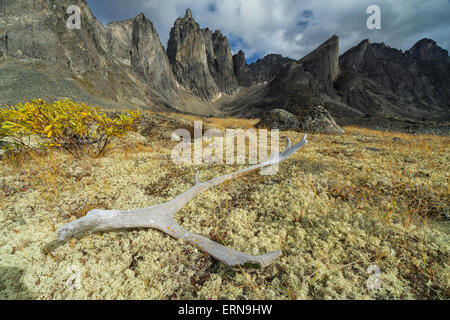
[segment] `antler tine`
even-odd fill
[[[300,142],[296,145],[292,146],[292,145],[289,138],[288,139],[289,141],[287,142],[288,146],[280,155],[280,156],[282,159],[281,161],[287,158],[302,148],[307,144],[308,144],[308,140],[307,139],[308,135],[305,135]]]
[[[290,138],[288,137],[286,140],[286,146],[285,150],[287,150],[291,148],[292,147],[292,143]]]
[[[194,182],[196,186],[197,185],[201,183],[201,181],[199,179],[199,172],[198,170],[195,174]]]

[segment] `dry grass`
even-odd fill
[[[449,257],[449,137],[384,133],[347,126],[345,136],[312,135],[306,149],[282,164],[278,175],[267,177],[254,174],[207,191],[180,211],[176,218],[186,228],[250,254],[259,254],[281,249],[284,255],[273,265],[263,270],[229,268],[194,248],[179,242],[155,230],[137,230],[81,235],[63,243],[56,242],[56,231],[64,224],[85,215],[91,208],[126,209],[151,206],[171,199],[192,186],[194,173],[199,169],[202,180],[235,170],[240,166],[176,166],[169,160],[174,143],[162,136],[129,136],[105,157],[76,160],[58,151],[41,154],[18,154],[3,157],[0,170],[0,298],[55,299],[354,299],[449,299]],[[204,120],[208,127],[227,128],[251,128],[256,121],[208,118]],[[366,283],[370,276],[366,271],[370,265],[377,265],[381,271],[382,289],[370,290]],[[66,284],[71,275],[67,268],[74,265],[80,269],[81,289],[72,291]],[[297,142],[303,134],[295,132],[282,132]],[[177,115],[190,122],[201,118]],[[157,131],[173,130],[168,127]],[[175,115],[166,116],[172,121]]]

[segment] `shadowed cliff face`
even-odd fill
[[[15,61],[30,63],[38,63],[46,70],[45,74],[51,78],[72,78],[76,80],[66,91],[77,91],[76,87],[81,84],[79,90],[94,95],[99,95],[111,103],[121,100],[137,105],[177,105],[177,85],[159,38],[151,22],[142,15],[130,20],[116,23],[105,29],[92,14],[84,0],[65,0],[59,1],[37,0],[23,0],[7,1],[3,0],[4,9],[1,13],[0,22],[8,40],[0,42],[0,49],[5,57],[11,58]],[[81,8],[81,30],[69,30],[65,24],[69,16],[66,12],[67,8],[74,4]],[[64,97],[64,92],[55,93],[55,98]]]
[[[314,51],[298,61],[292,62],[282,69],[278,75],[268,86],[267,94],[271,97],[276,97],[278,104],[298,114],[321,102],[320,99],[325,95],[334,96],[333,83],[338,73],[339,49],[339,40],[337,36],[333,36]]]
[[[242,62],[243,54],[238,55],[234,58],[239,63],[238,71],[242,76],[243,81],[250,79],[252,83],[258,79],[271,80],[260,95],[257,101],[253,101],[249,107],[261,110],[280,108],[285,109],[295,114],[302,114],[308,111],[312,107],[316,105],[322,105],[325,99],[331,100],[335,98],[336,94],[333,83],[337,76],[339,71],[339,40],[337,36],[333,36],[321,45],[314,51],[300,60],[296,61],[273,55],[266,57],[252,66],[248,67]],[[260,78],[261,70],[266,70],[267,78]]]
[[[382,114],[392,116],[422,117],[431,114],[444,114],[449,112],[450,90],[450,65],[447,52],[437,46],[435,42],[425,39],[420,41],[409,51],[405,53],[381,43],[370,43],[367,39],[343,54],[340,60],[341,73],[336,82],[336,87],[344,102],[368,114],[377,115]]]
[[[168,101],[175,103],[177,102],[177,84],[168,60],[157,33],[152,23],[142,13],[135,18],[110,24],[107,27],[108,50],[114,57],[132,68],[155,92],[160,94]]]
[[[249,65],[247,65],[244,52],[240,51],[233,56],[234,67],[236,76],[241,86],[249,86],[266,82],[272,80],[280,71],[283,68],[295,60],[284,57],[278,54],[270,54],[261,59],[259,59],[255,62]]]
[[[233,63],[230,47],[227,39],[218,30],[214,34],[207,28],[202,30],[199,25],[194,19],[190,10],[188,9],[184,18],[178,18],[175,23],[171,31],[167,49],[167,53],[178,81],[185,88],[193,92],[202,98],[208,101],[214,100],[222,93],[233,94],[238,88],[237,82],[234,74]]]
[[[190,10],[188,10],[184,18],[180,18],[176,20],[175,24],[170,33],[170,37],[167,48],[167,54],[172,65],[175,74],[178,81],[182,86],[207,100],[213,100],[218,96],[219,90],[209,70],[208,64],[207,49],[208,43],[209,45],[209,52],[213,51],[212,44],[207,42],[204,35],[209,30],[202,30],[192,17]]]
[[[216,30],[212,36],[212,46],[214,51],[208,54],[208,61],[209,69],[219,88],[221,92],[229,94],[233,94],[238,88],[238,83],[234,73],[233,58],[231,53],[231,49],[228,41],[226,37],[222,35],[220,31]]]
[[[0,12],[0,24],[3,32],[7,33],[7,41],[1,42],[1,49],[11,58],[36,59],[56,63],[63,63],[70,59],[66,56],[70,54],[72,59],[79,67],[79,71],[84,72],[83,67],[95,68],[99,66],[99,49],[103,43],[103,26],[93,17],[84,0],[76,1],[54,1],[38,0],[34,1],[26,0],[20,0],[12,1],[2,0],[1,8],[5,9]],[[79,5],[82,10],[83,29],[75,31],[69,30],[66,25],[66,21],[69,16],[65,12],[68,7],[73,4]],[[78,53],[72,51],[76,48],[78,49]]]
[[[234,72],[237,79],[239,83],[239,85],[246,87],[251,86],[253,83],[253,77],[252,72],[247,63],[245,58],[245,54],[241,49],[237,54],[233,55],[233,62]]]

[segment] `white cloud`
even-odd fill
[[[448,0],[376,0],[220,0],[127,0],[88,0],[95,14],[103,20],[117,20],[131,17],[142,11],[154,23],[163,44],[167,44],[171,27],[177,17],[183,16],[186,8],[191,8],[195,19],[204,27],[221,30],[234,45],[234,52],[242,48],[248,57],[254,55],[264,55],[268,53],[278,53],[295,58],[301,58],[335,33],[341,38],[341,51],[346,50],[367,38],[374,42],[384,42],[389,45],[405,50],[424,37],[433,38],[442,47],[449,50],[450,18],[450,5]],[[380,5],[382,14],[382,30],[368,30],[366,26],[367,15],[366,8],[373,4]]]

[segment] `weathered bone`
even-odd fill
[[[63,226],[58,232],[58,239],[62,241],[75,234],[88,231],[99,232],[121,229],[144,228],[153,228],[161,231],[177,239],[182,239],[192,244],[217,259],[230,266],[249,264],[258,264],[262,267],[266,267],[272,263],[281,255],[281,250],[258,256],[254,256],[239,252],[233,249],[219,244],[207,238],[190,232],[184,229],[174,220],[174,216],[182,207],[199,194],[208,189],[245,174],[256,170],[275,165],[285,160],[303,147],[308,143],[306,135],[297,145],[292,146],[290,139],[287,140],[287,148],[282,152],[271,157],[271,159],[260,164],[254,165],[232,173],[212,179],[206,182],[200,182],[197,171],[195,178],[195,185],[189,190],[170,201],[160,205],[152,207],[134,210],[123,211],[115,210],[92,210],[84,217]]]

